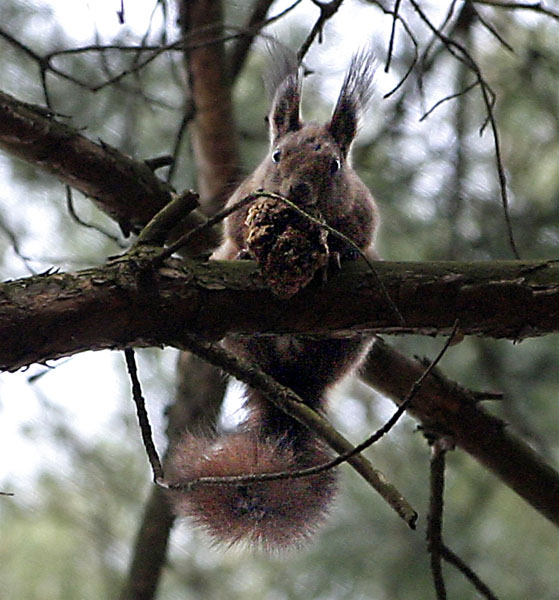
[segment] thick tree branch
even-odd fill
[[[44,108],[22,102],[0,91],[0,147],[12,155],[49,173],[91,198],[99,208],[117,221],[126,236],[133,231],[138,231],[173,198],[172,188],[159,179],[145,162],[135,160],[103,142],[96,143],[81,134],[74,128],[59,122]],[[180,232],[191,229],[203,222],[203,218],[198,211],[193,211],[180,221]],[[197,247],[192,249],[193,253],[215,246],[218,240],[217,234],[212,232],[197,241]]]
[[[451,437],[458,447],[462,448],[495,474],[507,485],[552,522],[559,526],[559,474],[547,464],[527,445],[513,435],[501,420],[485,412],[477,403],[471,393],[438,374],[432,373],[427,377],[408,411],[423,424],[425,429]],[[398,404],[406,397],[409,387],[425,369],[423,365],[402,355],[378,339],[365,361],[362,377],[366,382]]]
[[[0,146],[11,154],[52,174],[59,179],[92,198],[99,207],[115,219],[125,233],[141,228],[150,218],[171,200],[171,188],[156,177],[151,169],[143,162],[134,160],[112,147],[101,142],[97,143],[80,134],[73,128],[59,122],[45,109],[24,103],[0,91]]]
[[[131,255],[126,255],[102,267],[77,272],[43,275],[1,284],[0,291],[0,369],[15,370],[27,365],[92,349],[168,344],[180,347],[182,334],[195,333],[217,338],[229,333],[299,333],[319,335],[360,330],[390,333],[449,334],[458,318],[461,333],[517,340],[559,331],[559,264],[552,262],[499,261],[484,263],[405,263],[377,262],[374,267],[404,319],[403,326],[365,264],[348,264],[324,286],[313,285],[287,301],[278,300],[268,291],[251,261],[169,262],[159,270],[152,269],[150,261],[154,251],[144,248]]]

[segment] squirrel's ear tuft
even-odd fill
[[[371,50],[365,49],[354,55],[343,83],[337,103],[328,129],[341,150],[345,157],[357,132],[359,120],[362,113],[370,103],[373,92],[373,84],[375,69],[375,61]]]
[[[335,478],[331,470],[319,474],[291,479],[278,479],[245,484],[199,484],[186,491],[169,490],[170,498],[177,515],[190,517],[216,541],[232,546],[239,543],[255,546],[271,552],[284,550],[304,543],[324,520],[335,491]],[[327,462],[330,457],[317,440],[314,446],[304,453],[295,453],[286,442],[276,438],[259,439],[256,432],[245,431],[214,439],[186,436],[178,443],[171,456],[168,477],[173,485],[189,483],[203,477],[223,477],[295,471]]]
[[[268,44],[268,50],[271,60],[267,75],[264,79],[266,87],[273,98],[268,120],[270,127],[271,143],[275,144],[278,140],[290,131],[295,131],[301,128],[300,112],[301,86],[300,71],[296,55],[287,47],[276,40],[271,40]]]
[[[276,91],[269,117],[271,143],[274,144],[280,139],[290,132],[299,130],[302,125],[300,118],[300,83],[297,75],[291,74],[286,77],[279,86]]]

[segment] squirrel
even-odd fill
[[[360,115],[371,98],[375,64],[369,51],[361,51],[353,56],[330,121],[326,124],[304,123],[300,119],[301,72],[294,56],[284,51],[274,55],[275,71],[270,79],[274,95],[268,119],[270,131],[270,151],[253,173],[244,180],[228,200],[228,207],[252,193],[262,190],[279,194],[314,214],[348,238],[362,251],[374,257],[374,238],[379,219],[373,196],[350,165],[349,151],[357,131]],[[306,477],[263,481],[244,485],[199,485],[187,491],[170,491],[171,501],[177,514],[190,517],[216,541],[232,545],[243,542],[273,551],[300,545],[307,540],[324,520],[335,493],[336,483],[332,469]],[[257,390],[247,388],[246,393],[247,420],[237,431],[212,437],[187,434],[177,443],[170,456],[168,478],[179,485],[199,478],[294,471],[322,464],[331,459],[331,455],[322,441],[312,432],[276,407]],[[350,336],[315,339],[301,335],[256,336],[230,336],[224,340],[224,346],[244,358],[254,362],[266,373],[297,393],[308,406],[320,412],[326,408],[326,391],[359,362],[372,338],[368,333]],[[212,257],[218,259],[255,258],[263,269],[263,261],[251,245],[251,209],[258,205],[256,201],[232,214],[225,221],[224,240]],[[293,295],[324,267],[324,261],[339,264],[340,259],[356,259],[356,251],[346,243],[328,233],[320,242],[310,242],[312,263],[284,294],[279,283],[278,295]],[[306,244],[310,235],[290,227],[297,216],[291,211],[286,224],[271,230],[269,220],[262,230],[267,234],[272,231],[272,254],[276,236],[284,236],[287,245],[295,243],[295,251],[288,252],[276,245],[276,255],[282,257],[297,253],[299,238]],[[271,276],[272,282],[289,276],[291,263],[279,264]],[[269,207],[263,204],[264,217]]]

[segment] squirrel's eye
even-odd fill
[[[333,174],[340,170],[341,166],[341,163],[339,159],[335,158],[331,160],[330,169],[330,173]]]
[[[272,158],[273,162],[278,163],[279,163],[281,156],[281,150],[277,150],[272,153]]]

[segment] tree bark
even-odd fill
[[[495,474],[508,486],[553,523],[559,526],[559,474],[526,444],[512,434],[502,421],[483,410],[472,393],[437,373],[431,373],[424,381],[408,410],[410,414],[421,422],[425,430],[450,436],[458,446]],[[426,367],[400,354],[378,339],[369,353],[361,373],[362,379],[377,390],[399,404],[403,401],[414,383],[420,378]]]
[[[195,117],[192,129],[192,140],[198,179],[198,189],[206,214],[213,214],[223,206],[227,196],[238,182],[239,171],[238,164],[237,134],[233,116],[230,76],[227,66],[224,44],[220,39],[223,35],[223,9],[222,2],[217,0],[179,0],[180,24],[184,36],[190,40],[192,48],[185,51],[190,91],[195,109]]]
[[[461,334],[518,340],[559,331],[559,265],[555,262],[498,261],[483,263],[405,263],[375,262],[375,270],[383,282],[386,293],[379,288],[378,281],[365,264],[348,264],[325,285],[312,285],[289,300],[281,300],[273,296],[250,261],[168,262],[157,271],[150,266],[151,249],[125,256],[102,267],[71,273],[42,275],[5,283],[0,288],[0,370],[15,370],[30,364],[90,350],[166,344],[179,347],[182,333],[194,333],[216,339],[230,333],[252,334],[267,333],[329,334],[364,330],[382,333],[449,334],[458,319]],[[398,308],[399,316],[387,301],[386,292]]]
[[[230,332],[325,334],[363,329],[392,332],[449,333],[456,318],[460,319],[460,332],[513,338],[555,332],[559,329],[559,266],[555,262],[435,263],[377,263],[377,270],[404,319],[403,326],[387,304],[374,276],[363,265],[349,264],[323,287],[312,286],[287,302],[274,298],[260,279],[252,262],[244,261],[199,263],[170,261],[156,272],[145,265],[151,255],[145,250],[130,257],[122,257],[103,268],[86,270],[79,273],[44,275],[3,284],[0,289],[0,367],[9,370],[91,349],[169,344],[181,348],[181,337],[187,332],[218,338]],[[409,410],[429,428],[454,436],[459,446],[475,457],[553,522],[559,523],[557,474],[522,442],[512,437],[500,421],[482,411],[466,392],[432,375]],[[379,343],[374,346],[367,364],[368,382],[399,402],[423,370]],[[465,304],[463,297],[477,300]],[[427,310],[426,299],[431,296],[432,300]]]
[[[117,221],[124,235],[140,231],[173,197],[172,188],[158,178],[146,163],[132,158],[103,142],[95,143],[70,126],[60,123],[44,108],[22,102],[0,91],[0,146],[10,154],[51,174],[63,182],[86,195],[104,212]],[[204,218],[198,211],[192,211],[180,221],[180,231],[190,230],[203,222]],[[215,231],[209,235],[201,237],[193,253],[202,252],[215,246],[219,239]]]
[[[237,177],[238,152],[236,146],[236,131],[234,126],[230,84],[226,67],[223,42],[215,43],[215,39],[223,31],[222,2],[215,0],[179,0],[182,32],[198,46],[185,52],[191,98],[194,109],[193,135],[194,157],[203,210],[209,215],[221,207],[233,182]],[[215,428],[225,386],[224,379],[219,371],[196,356],[183,351],[177,365],[178,386],[174,404],[169,409],[168,437],[170,446],[186,430],[210,430]],[[170,509],[167,503],[161,503],[160,492],[154,488],[148,501],[133,550],[133,558],[120,600],[148,600],[154,598],[165,558],[165,553],[152,554],[152,546],[159,548],[167,544],[173,520],[168,518]],[[206,249],[215,247],[220,241],[215,239],[213,245],[208,244]],[[147,555],[152,558],[148,565],[143,558]]]
[[[171,199],[171,188],[159,179],[145,163],[133,159],[105,143],[95,143],[71,127],[57,121],[46,109],[21,102],[7,94],[0,92],[0,145],[12,155],[40,168],[88,196],[105,212],[116,220],[125,234],[140,229]]]

